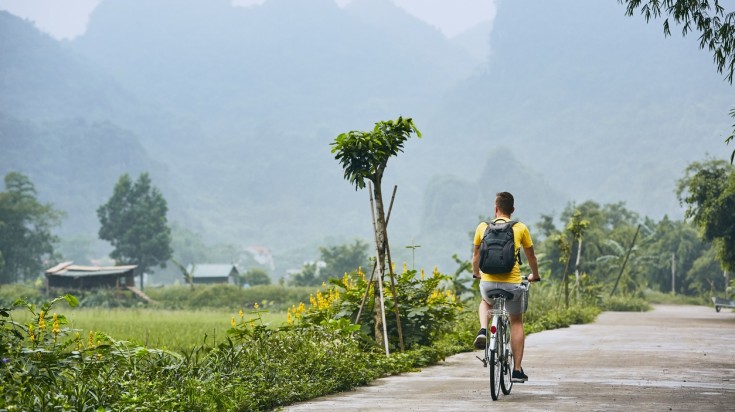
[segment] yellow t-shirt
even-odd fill
[[[511,272],[504,274],[498,274],[492,275],[481,272],[481,280],[485,281],[509,283],[522,283],[521,273],[519,264],[516,262]],[[521,246],[525,248],[533,247],[533,243],[527,226],[521,222],[517,222],[513,227],[514,237],[514,246],[516,251],[519,251]],[[480,245],[485,231],[488,225],[486,222],[481,222],[477,227],[473,243],[476,247]],[[508,220],[504,218],[498,218],[493,220],[495,222],[507,222]]]

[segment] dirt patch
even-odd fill
[[[526,384],[515,384],[511,394],[495,402],[490,400],[488,370],[474,357],[480,352],[459,354],[423,371],[380,379],[368,386],[287,407],[282,411],[478,411],[496,408],[505,411],[582,411],[644,410],[667,411],[719,411],[735,410],[735,314],[728,310],[717,313],[710,307],[686,306],[656,306],[653,311],[642,313],[607,312],[600,315],[595,323],[539,333],[527,336],[524,369],[530,378]]]

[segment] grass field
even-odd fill
[[[167,349],[179,352],[187,352],[200,345],[214,346],[225,341],[227,337],[226,331],[231,327],[231,321],[233,317],[239,322],[240,314],[224,310],[156,310],[143,308],[125,309],[118,308],[114,309],[93,308],[75,309],[59,307],[59,312],[68,318],[70,328],[78,329],[84,337],[89,331],[102,332],[117,340],[129,340],[152,348]],[[286,321],[286,313],[259,312],[264,325],[279,326]],[[13,313],[15,320],[24,323],[29,320],[30,312],[19,310]],[[243,315],[246,320],[256,316],[247,312]]]

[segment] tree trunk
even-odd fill
[[[379,176],[374,183],[373,190],[375,201],[376,222],[375,223],[376,246],[377,252],[377,273],[378,277],[375,289],[375,336],[376,342],[384,342],[386,354],[389,353],[387,342],[384,308],[384,301],[381,296],[386,262],[386,251],[385,242],[386,238],[385,231],[386,226],[384,209],[383,205],[381,183]]]
[[[575,267],[575,277],[576,295],[577,301],[579,301],[580,295],[580,263],[581,257],[582,239],[583,238],[579,237],[578,242],[578,246]]]

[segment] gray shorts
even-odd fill
[[[510,315],[525,313],[528,306],[528,291],[526,287],[520,284],[499,282],[491,282],[481,281],[479,285],[482,298],[492,306],[493,300],[486,297],[487,291],[494,289],[501,289],[513,293],[514,297],[510,300],[506,300],[506,309]]]

